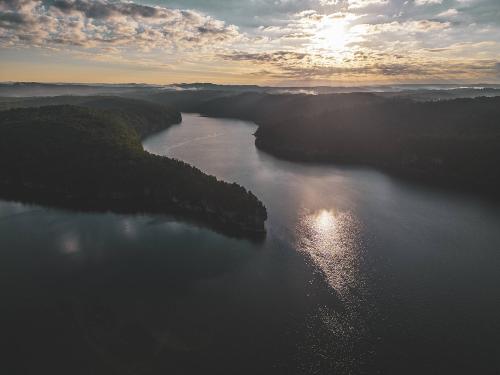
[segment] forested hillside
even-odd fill
[[[4,196],[29,201],[54,204],[82,209],[111,210],[127,212],[147,212],[172,213],[194,217],[221,229],[245,232],[263,232],[266,210],[256,197],[241,186],[220,181],[183,162],[150,154],[143,150],[138,133],[146,133],[149,129],[136,131],[137,124],[131,127],[122,117],[110,112],[67,105],[36,108],[14,109],[0,112],[0,187]]]

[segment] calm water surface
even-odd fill
[[[496,204],[471,196],[417,186],[369,169],[293,163],[276,159],[254,148],[255,125],[241,121],[206,118],[185,114],[183,123],[147,139],[143,145],[150,152],[183,160],[225,180],[238,182],[254,192],[268,208],[267,237],[263,244],[226,237],[199,226],[178,221],[167,216],[141,216],[77,213],[0,201],[0,266],[2,302],[2,350],[10,358],[3,363],[11,374],[49,373],[105,374],[222,373],[324,374],[393,373],[498,373],[500,369],[500,208]]]

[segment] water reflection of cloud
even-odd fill
[[[136,238],[137,234],[137,229],[136,225],[132,220],[128,219],[124,219],[121,224],[122,224],[122,231],[125,236],[130,239]]]
[[[67,233],[62,236],[59,241],[59,245],[62,252],[62,253],[67,254],[74,254],[79,252],[80,250],[80,242],[79,237],[75,234],[71,233]]]

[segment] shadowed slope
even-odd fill
[[[144,151],[138,133],[120,116],[92,109],[70,106],[49,106],[38,108],[17,109],[0,112],[0,154],[1,186],[5,196],[37,202],[44,202],[82,209],[169,213],[192,216],[222,230],[252,233],[263,232],[266,210],[259,200],[241,186],[220,181],[183,162],[150,154]]]

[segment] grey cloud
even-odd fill
[[[158,8],[132,3],[113,2],[98,0],[93,1],[83,0],[55,0],[50,6],[58,9],[68,14],[75,11],[82,12],[86,17],[95,19],[111,17],[114,14],[135,17],[142,17],[147,18],[159,16],[159,12]]]
[[[442,77],[452,75],[463,76],[474,74],[490,78],[500,73],[500,63],[493,60],[482,60],[471,62],[452,61],[448,62],[416,61],[405,60],[403,55],[394,55],[390,56],[382,53],[375,53],[359,52],[354,54],[353,61],[356,60],[362,64],[350,66],[346,65],[326,64],[322,62],[315,62],[318,56],[304,54],[286,51],[279,51],[275,53],[245,53],[237,52],[223,56],[226,60],[250,62],[257,65],[263,65],[274,69],[265,68],[260,71],[267,71],[269,77],[284,79],[322,79],[337,78],[347,75],[351,77],[360,76],[380,76],[406,78],[410,77],[429,78]],[[379,61],[384,58],[390,57],[400,62],[388,61]]]
[[[228,60],[239,61],[265,62],[269,63],[273,63],[277,64],[285,62],[285,63],[301,61],[310,55],[303,53],[296,52],[290,51],[278,51],[270,53],[254,53],[238,52],[234,52],[230,54],[221,55],[221,57]]]
[[[5,25],[2,27],[8,27],[8,25],[20,25],[26,22],[26,21],[25,17],[21,14],[17,13],[0,13],[0,25]]]

